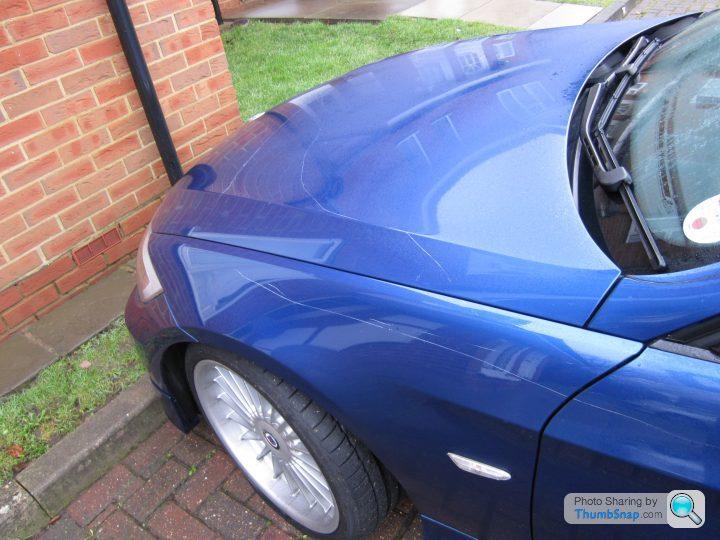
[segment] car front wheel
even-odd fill
[[[315,537],[334,538],[353,538],[371,533],[387,514],[389,504],[388,495],[380,468],[371,453],[356,440],[333,418],[306,396],[284,381],[243,358],[202,345],[189,347],[186,359],[186,372],[196,400],[221,442],[260,494],[297,528]]]

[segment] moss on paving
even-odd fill
[[[402,17],[392,17],[378,24],[360,23],[341,23],[329,25],[318,22],[285,24],[254,21],[242,26],[235,26],[222,34],[242,116],[248,118],[321,83],[368,63],[393,55],[440,43],[480,36],[510,32],[516,29],[483,23],[454,20],[433,20]]]
[[[79,425],[85,416],[104,405],[114,395],[137,380],[145,371],[140,352],[136,347],[123,321],[116,321],[105,331],[88,341],[72,354],[45,368],[29,386],[0,400],[0,482],[8,479],[23,464],[43,454],[56,441]]]

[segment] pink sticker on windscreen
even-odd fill
[[[703,201],[690,210],[683,222],[683,232],[686,237],[693,242],[700,244],[712,244],[720,242],[720,195],[716,195]]]

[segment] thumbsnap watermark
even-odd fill
[[[697,490],[676,490],[668,493],[668,524],[673,527],[678,528],[697,528],[703,525],[705,518],[705,498],[703,493]]]
[[[700,490],[675,490],[668,493],[570,493],[564,497],[564,518],[567,523],[588,525],[597,524],[637,525],[650,524],[667,524],[675,528],[697,528],[703,526],[705,519],[705,496]]]

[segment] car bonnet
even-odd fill
[[[614,48],[650,26],[649,22],[636,21],[526,32],[451,43],[405,54],[365,66],[289,100],[248,123],[201,160],[168,195],[153,223],[154,232],[184,235],[270,253],[502,308],[582,326],[620,272],[586,233],[573,202],[568,171],[568,130],[575,101],[589,73]]]

